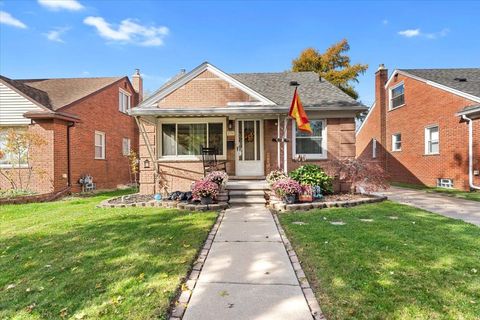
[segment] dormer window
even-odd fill
[[[405,104],[404,95],[404,83],[402,82],[389,89],[389,92],[390,110],[395,109],[404,105]]]

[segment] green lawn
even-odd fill
[[[170,209],[140,208],[98,209],[94,207],[102,200],[123,193],[118,191],[100,194],[89,198],[73,198],[52,203],[0,206],[0,319],[141,319],[164,318],[170,302],[208,233],[216,218],[216,213],[191,213]]]
[[[437,187],[427,187],[429,186],[411,184],[396,182],[392,182],[391,185],[404,188],[422,190],[428,192],[436,193],[440,193],[445,195],[473,201],[480,201],[480,191],[471,191],[471,192],[454,189],[441,188]]]
[[[382,203],[366,205],[350,208],[339,208],[280,214],[280,220],[299,257],[310,282],[313,286],[322,308],[328,319],[480,319],[480,228],[463,222],[387,201]],[[344,221],[346,225],[332,225],[330,221]],[[359,219],[374,219],[370,223]],[[293,224],[300,221],[307,224]]]

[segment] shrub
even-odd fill
[[[341,182],[349,183],[351,186],[350,192],[354,194],[356,190],[363,192],[374,192],[388,187],[388,176],[380,165],[373,162],[369,162],[357,159],[344,159],[342,160],[335,160],[334,164],[337,168],[337,174]]]
[[[278,181],[287,177],[287,175],[281,170],[280,170],[276,169],[278,170],[273,170],[267,175],[266,180],[270,186],[273,186],[274,183]]]
[[[219,187],[221,185],[225,185],[228,181],[228,176],[226,172],[224,171],[212,171],[203,179],[209,181],[216,183]]]
[[[289,195],[297,195],[301,193],[302,192],[302,188],[300,184],[296,181],[292,179],[287,177],[288,178],[281,179],[274,183],[272,187],[277,196],[281,197]]]
[[[216,198],[218,194],[219,190],[218,185],[214,182],[203,179],[195,182],[192,188],[192,193],[194,201],[195,200],[199,200],[203,197],[209,197]]]
[[[324,193],[333,193],[332,177],[331,177],[324,172],[324,170],[316,165],[310,164],[306,164],[290,172],[290,177],[298,182],[302,185],[316,186],[320,186]]]

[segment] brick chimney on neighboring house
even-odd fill
[[[384,64],[380,64],[378,69],[375,75],[375,102],[380,109],[380,137],[381,151],[379,155],[383,166],[386,171],[387,168],[387,145],[386,126],[387,104],[387,91],[385,87],[388,80],[388,69],[385,68]]]
[[[132,85],[134,89],[138,95],[138,103],[142,102],[143,100],[143,79],[140,73],[140,71],[139,69],[135,69],[135,72],[132,77]]]

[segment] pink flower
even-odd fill
[[[288,195],[301,194],[302,192],[302,188],[300,184],[296,181],[290,178],[286,178],[284,179],[278,180],[278,181],[274,183],[272,187],[275,193],[279,196],[284,196]]]
[[[226,184],[226,183],[228,180],[228,176],[226,172],[222,171],[212,171],[203,179],[205,180],[214,182],[218,185]]]
[[[219,190],[218,185],[214,182],[203,179],[202,180],[196,181],[193,186],[192,189],[192,195],[195,200],[198,200],[203,197],[210,197],[215,198],[218,194]]]

